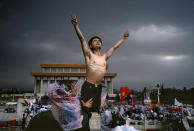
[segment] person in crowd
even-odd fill
[[[75,131],[83,131],[88,130],[84,128],[86,124],[88,124],[89,119],[88,116],[90,116],[89,108],[91,108],[92,104],[92,99],[91,99],[86,102],[82,102],[82,108],[85,112],[82,112],[81,107],[79,96],[79,94],[76,90],[76,89],[71,82],[61,82],[57,83],[54,83],[49,85],[48,90],[48,95],[52,105],[50,110],[41,112],[33,117],[30,121],[25,131],[64,131],[68,130]]]

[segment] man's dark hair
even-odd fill
[[[98,39],[99,39],[101,43],[102,43],[102,42],[101,38],[97,36],[94,36],[91,38],[90,39],[88,42],[88,44],[89,48],[92,43],[93,39],[97,38]]]

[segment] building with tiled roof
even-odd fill
[[[80,79],[85,79],[86,75],[86,65],[84,64],[40,64],[41,68],[41,72],[30,72],[31,75],[34,76],[34,93],[39,96],[41,96],[47,94],[47,89],[49,84],[57,82],[61,80],[71,80],[76,81]],[[102,82],[102,84],[106,87],[107,91],[109,94],[113,94],[113,81],[112,83],[113,78],[115,78],[117,74],[115,73],[106,73]]]

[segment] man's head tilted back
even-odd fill
[[[101,50],[102,46],[102,42],[101,38],[97,36],[93,36],[92,39],[91,37],[88,43],[89,48],[92,50],[95,48],[100,48]]]

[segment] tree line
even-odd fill
[[[174,104],[174,100],[175,98],[180,102],[184,104],[189,104],[194,105],[193,96],[194,98],[194,88],[187,89],[185,86],[183,89],[169,88],[164,88],[160,89],[160,102],[166,104],[170,105]],[[152,101],[153,103],[157,103],[157,96],[158,94],[157,89],[155,89],[151,91],[150,96],[150,98],[154,101]]]

